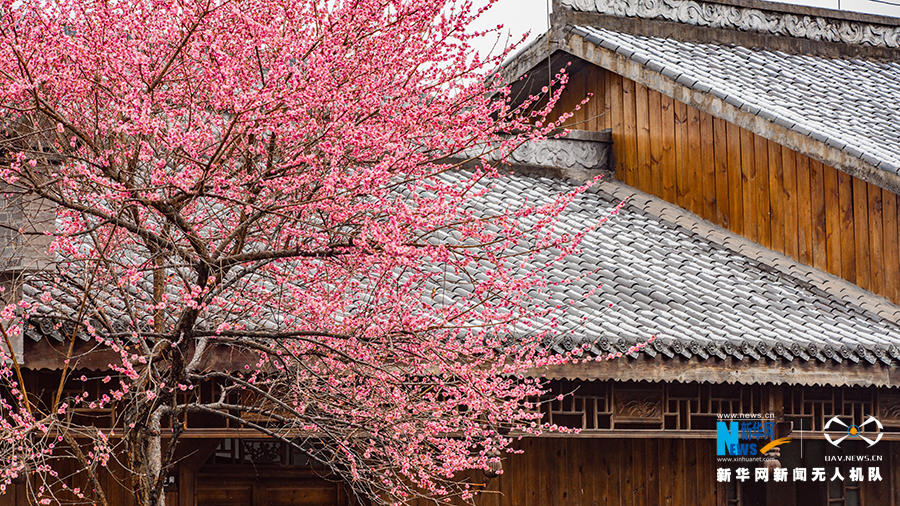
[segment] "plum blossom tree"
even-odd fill
[[[554,329],[528,325],[537,314],[552,321],[559,309],[539,306],[534,297],[548,283],[541,269],[526,267],[537,251],[572,252],[584,230],[565,234],[554,220],[577,192],[498,215],[480,214],[478,203],[499,173],[485,162],[464,173],[453,162],[480,148],[506,153],[525,140],[546,135],[558,126],[545,118],[559,94],[511,108],[505,87],[489,73],[507,53],[483,59],[473,53],[467,25],[482,12],[463,0],[6,0],[0,2],[0,166],[8,205],[39,202],[53,210],[47,223],[12,226],[14,235],[46,239],[46,266],[23,277],[25,297],[4,308],[0,488],[26,474],[33,500],[44,504],[69,501],[108,504],[99,475],[104,464],[115,459],[128,471],[136,505],[164,504],[163,481],[175,462],[186,416],[201,413],[294,445],[341,477],[355,493],[384,504],[426,495],[440,501],[472,495],[468,485],[454,478],[461,469],[489,469],[509,443],[509,430],[542,430],[526,400],[542,391],[539,383],[522,376],[528,368],[566,358],[549,356],[540,345]],[[44,397],[29,394],[9,339],[22,333],[26,321],[40,321],[63,336],[66,356],[58,387]],[[109,360],[105,391],[73,394],[62,386],[74,380],[77,336],[85,336]],[[78,421],[77,409],[117,407],[114,426],[103,430]],[[69,488],[53,468],[57,458],[75,458],[86,487]],[[199,394],[208,385],[214,396]]]

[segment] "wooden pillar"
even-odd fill
[[[220,443],[221,439],[190,439],[181,441],[180,453],[186,455],[178,464],[177,472],[178,480],[177,502],[167,503],[173,506],[195,506],[196,500],[196,478],[197,472]]]

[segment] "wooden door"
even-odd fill
[[[340,484],[324,479],[303,471],[246,469],[246,471],[198,474],[196,488],[196,506],[347,506],[347,498]]]

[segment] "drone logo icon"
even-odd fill
[[[884,428],[881,423],[875,417],[870,415],[868,419],[863,423],[859,425],[847,425],[836,416],[830,419],[825,425],[824,430],[824,434],[829,443],[839,448],[841,442],[848,438],[859,438],[867,442],[870,447],[879,442],[884,434],[880,431]],[[879,431],[874,440],[868,438],[862,435],[862,428],[874,421]],[[846,434],[839,438],[835,439],[827,432],[832,424],[843,426],[846,430]]]

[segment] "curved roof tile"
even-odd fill
[[[659,334],[658,342],[641,353],[660,357],[673,354],[705,360],[729,355],[746,363],[763,360],[786,362],[818,359],[833,363],[897,363],[900,340],[900,307],[845,281],[768,250],[674,206],[613,180],[579,196],[559,219],[574,231],[589,228],[622,200],[630,197],[629,203],[614,218],[584,238],[581,253],[568,256],[550,269],[550,276],[571,281],[547,287],[546,303],[573,308],[559,323],[557,340],[546,343],[560,353],[571,348],[565,339],[590,344],[589,353],[600,356]],[[492,181],[494,189],[484,197],[485,213],[502,213],[527,199],[530,205],[540,205],[558,193],[571,191],[576,187],[559,180],[512,175]],[[534,259],[535,268],[551,261],[550,254]],[[600,286],[589,300],[583,295]]]

